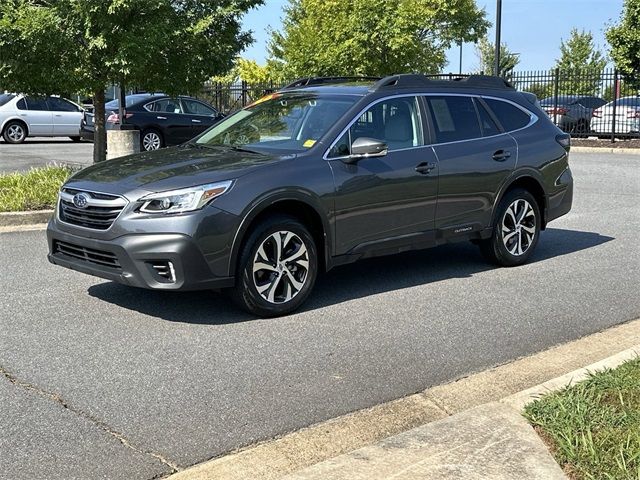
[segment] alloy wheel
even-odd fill
[[[506,249],[511,255],[518,256],[524,255],[533,243],[536,233],[536,217],[534,209],[528,201],[523,199],[517,199],[508,206],[503,218],[501,228],[502,240]]]
[[[7,132],[8,137],[14,142],[18,143],[18,142],[22,141],[25,135],[25,130],[21,125],[13,124],[8,127]]]
[[[268,236],[260,245],[255,254],[252,266],[254,284],[259,294],[267,301],[274,304],[284,303],[288,302],[301,292],[306,283],[309,271],[309,259],[307,247],[302,239],[292,231],[277,231]]]
[[[160,137],[157,133],[153,132],[149,132],[144,135],[143,140],[143,147],[145,151],[158,150],[161,146],[161,141]]]

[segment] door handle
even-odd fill
[[[60,117],[63,115],[59,114],[55,114],[56,117]]]
[[[162,120],[166,120],[167,118],[168,117],[161,116],[157,116],[157,119]]]
[[[493,160],[501,162],[506,160],[511,157],[511,152],[506,150],[498,150],[492,156]]]
[[[429,174],[432,170],[436,168],[436,163],[428,162],[424,162],[422,163],[421,163],[415,167],[415,171],[419,173],[424,175]]]
[[[201,121],[196,119],[192,119],[192,122],[195,123],[202,123]]]

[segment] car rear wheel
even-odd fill
[[[6,125],[3,133],[3,137],[7,143],[18,144],[24,142],[27,136],[27,130],[24,124],[20,122],[16,121],[11,121]]]
[[[158,131],[150,129],[151,130],[146,130],[142,133],[141,144],[143,150],[148,151],[157,150],[163,147],[164,144],[162,136]]]
[[[274,317],[287,314],[298,308],[306,299],[314,286],[318,269],[317,249],[313,238],[306,227],[295,218],[284,216],[277,216],[260,223],[251,233],[242,250],[238,266],[236,287],[229,292],[234,302],[250,313],[263,317]]]
[[[515,189],[508,192],[502,200],[498,208],[493,227],[493,233],[491,237],[480,242],[480,246],[483,253],[488,260],[499,265],[508,267],[521,265],[527,262],[533,253],[540,237],[541,217],[539,206],[531,193],[523,189]]]

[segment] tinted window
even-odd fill
[[[0,106],[2,106],[6,104],[14,98],[15,98],[15,95],[9,94],[0,94]]]
[[[347,130],[331,149],[328,155],[329,158],[341,157],[350,155],[351,151],[350,144],[351,146],[350,137],[350,132]]]
[[[476,111],[473,101],[471,97],[455,96],[445,96],[441,97],[433,96],[426,97],[430,112],[431,119],[436,139],[436,143],[445,143],[478,138],[482,136],[481,130]]]
[[[149,104],[145,105],[145,109],[151,112],[166,113],[177,113],[175,114],[183,113],[179,100],[169,99],[162,99]]]
[[[493,119],[485,108],[480,101],[476,101],[476,105],[484,137],[485,136],[490,136],[500,134],[500,130]]]
[[[153,96],[150,94],[137,94],[133,95],[129,95],[125,97],[125,107],[129,107],[132,105],[145,99],[151,98]],[[119,107],[119,100],[115,99],[105,104],[105,107],[107,111],[113,110],[117,110]]]
[[[48,111],[49,107],[47,103],[46,98],[40,97],[26,97],[27,104],[28,106],[28,110],[33,111]]]
[[[203,115],[214,116],[218,113],[212,108],[200,102],[192,100],[182,99],[182,103],[186,114]]]
[[[23,98],[19,100],[16,105],[19,111],[20,110],[27,110],[26,100]]]
[[[616,104],[618,106],[640,107],[640,97],[627,97],[616,100]]]
[[[517,107],[509,103],[503,101],[491,99],[484,99],[506,131],[513,131],[524,127],[529,124],[531,119],[530,115]]]
[[[74,105],[67,101],[59,98],[53,97],[49,97],[47,101],[49,105],[51,110],[55,111],[70,112],[79,112],[78,108]]]
[[[417,97],[404,97],[386,100],[375,104],[359,117],[350,130],[352,142],[361,137],[366,137],[384,141],[388,146],[390,151],[424,145]]]

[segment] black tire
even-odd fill
[[[81,137],[79,136],[71,136],[69,137],[73,142],[77,142],[76,143],[81,141]]]
[[[19,144],[24,142],[28,135],[28,131],[26,126],[23,122],[17,121],[11,121],[6,124],[3,132],[3,136],[4,140],[8,143],[15,144]]]
[[[164,139],[162,135],[158,130],[154,129],[147,129],[142,132],[140,139],[142,151],[150,151],[159,149],[164,147],[165,145]]]
[[[262,317],[276,317],[291,313],[302,305],[312,290],[317,276],[318,268],[317,248],[313,238],[304,224],[292,217],[281,215],[276,215],[261,222],[253,228],[241,249],[236,274],[236,286],[228,291],[231,298],[239,307],[252,314]],[[275,259],[277,237],[283,244],[281,250],[284,255],[279,256],[281,260],[301,254],[295,261],[278,264]],[[254,272],[254,261],[266,259],[255,264],[268,265],[269,269],[259,269]],[[294,282],[302,285],[294,294]],[[279,232],[288,232],[294,236],[283,235]],[[306,273],[303,266],[305,259],[307,263]],[[260,293],[259,287],[268,287]],[[264,296],[273,296],[273,302]],[[257,253],[262,246],[261,254]],[[290,300],[285,299],[291,294]]]
[[[493,225],[493,232],[491,237],[480,242],[481,251],[489,261],[500,266],[511,267],[521,265],[527,262],[533,253],[540,237],[540,230],[542,219],[539,206],[533,195],[528,191],[520,188],[516,188],[507,192],[501,201],[496,212]],[[533,237],[529,238],[532,231]]]

